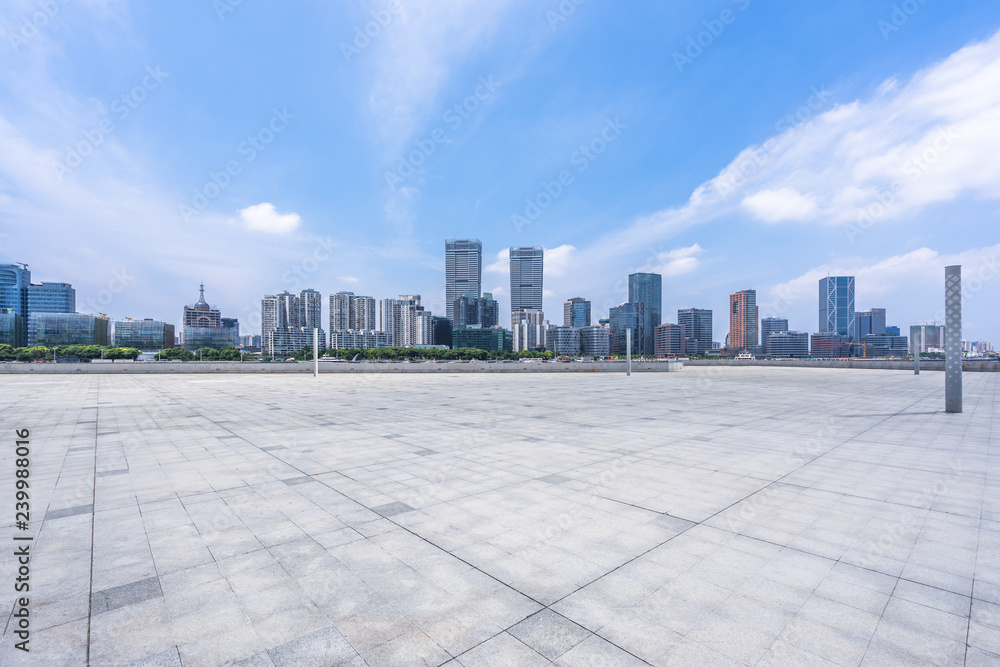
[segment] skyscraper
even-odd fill
[[[564,326],[571,326],[577,328],[583,328],[591,325],[591,302],[581,297],[574,297],[564,302]]]
[[[533,309],[522,309],[512,313],[513,351],[532,350],[545,349],[548,323],[544,318],[544,314],[541,310]]]
[[[818,332],[839,334],[846,337],[850,347],[858,341],[858,333],[855,309],[855,278],[851,276],[827,277],[819,279],[819,325]]]
[[[706,354],[704,353],[713,347],[713,313],[711,309],[678,309],[678,324],[684,326],[688,344],[687,354],[692,355]]]
[[[784,332],[789,331],[787,318],[768,317],[760,319],[760,342],[762,347],[765,346],[768,338],[771,333]]]
[[[453,305],[453,327],[460,327],[478,326],[489,328],[499,324],[499,303],[493,299],[492,293],[484,293],[482,297],[478,298],[470,291],[457,299]]]
[[[71,284],[64,283],[43,282],[39,284],[31,284],[28,289],[28,313],[76,313],[76,294]]]
[[[375,298],[368,296],[357,296],[352,292],[345,291],[330,295],[330,326],[331,332],[360,331],[373,331],[377,329],[377,311]]]
[[[755,350],[758,346],[758,321],[756,299],[756,291],[751,289],[738,292],[730,295],[730,334],[728,346],[735,350]]]
[[[609,309],[611,354],[619,356],[625,355],[627,350],[627,331],[631,330],[631,350],[633,355],[645,355],[644,349],[638,344],[646,338],[645,326],[646,320],[644,302],[636,302],[634,303],[625,303]]]
[[[420,305],[421,295],[400,295],[398,299],[381,299],[380,304],[380,331],[387,333],[387,342],[389,346],[398,347],[412,347],[416,345],[428,345],[433,344],[434,332],[433,316]]]
[[[543,310],[543,249],[539,247],[511,247],[509,251],[510,269],[511,313],[526,309]]]
[[[473,291],[478,298],[482,293],[482,243],[476,239],[448,239],[446,243],[445,269],[446,275],[446,315],[453,320],[453,309],[454,301],[468,291]]]
[[[653,273],[634,273],[629,275],[629,303],[643,303],[645,316],[643,338],[640,347],[637,341],[633,341],[634,349],[639,353],[649,356],[654,355],[654,337],[655,327],[660,325],[662,321],[661,313],[662,301],[662,280],[661,275]]]
[[[297,326],[304,327],[308,329],[322,329],[322,302],[320,292],[313,289],[304,289],[299,294],[297,300]]]
[[[886,335],[886,309],[882,308],[873,308],[867,311],[857,311],[856,318],[858,333],[858,340],[863,340],[864,336],[871,334],[878,335]]]
[[[222,318],[220,310],[209,305],[206,301],[204,295],[204,284],[200,284],[200,298],[193,306],[184,306],[183,323],[181,334],[181,346],[192,351],[202,348],[236,347],[239,342],[239,329],[238,320],[234,318]]]

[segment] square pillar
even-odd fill
[[[945,267],[945,343],[946,359],[945,363],[946,413],[961,413],[963,408],[962,363],[962,308],[961,265]]]

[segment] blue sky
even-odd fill
[[[379,298],[419,292],[432,312],[444,314],[443,240],[475,236],[484,242],[484,284],[508,307],[506,247],[537,244],[547,248],[545,310],[553,322],[561,321],[561,301],[577,295],[592,299],[596,315],[627,299],[626,275],[638,269],[663,272],[665,321],[674,321],[678,307],[713,308],[717,339],[725,337],[728,293],[754,287],[764,315],[787,316],[793,329],[817,329],[817,280],[828,273],[857,275],[858,308],[887,307],[889,322],[903,326],[942,317],[944,265],[961,262],[966,275],[965,337],[1000,341],[1000,5],[994,2],[880,1],[825,3],[738,1],[601,3],[594,0],[267,2],[260,0],[184,0],[164,4],[112,0],[12,0],[0,7],[0,261],[27,261],[36,280],[67,281],[77,286],[78,310],[177,322],[204,280],[208,299],[251,331],[259,321],[259,297],[284,289],[350,290]]]

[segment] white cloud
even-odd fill
[[[855,275],[858,310],[892,305],[896,308],[888,313],[889,323],[902,326],[928,320],[943,320],[944,286],[944,266],[963,265],[964,316],[969,324],[987,319],[1000,292],[1000,244],[952,254],[943,254],[925,247],[903,254],[875,260],[841,259],[812,269],[793,279],[764,290],[761,299],[761,315],[792,316],[790,327],[807,328],[816,326],[816,309],[818,302],[818,280],[829,275]]]
[[[295,230],[300,226],[301,220],[300,216],[295,213],[279,214],[273,204],[265,202],[255,205],[249,206],[238,211],[239,218],[248,229],[273,234],[286,234]]]
[[[496,259],[492,262],[483,267],[483,271],[487,273],[496,273],[509,275],[509,248],[505,248],[496,254]]]
[[[351,284],[356,284],[360,282],[360,279],[354,276],[340,276],[337,280]]]
[[[645,267],[639,270],[658,273],[665,277],[677,276],[693,272],[700,266],[700,261],[697,257],[704,249],[696,243],[690,246],[678,248],[656,253],[651,263],[653,268]]]
[[[544,249],[544,273],[546,277],[560,277],[565,275],[574,262],[576,248],[571,245],[565,244],[551,249]]]
[[[815,198],[811,195],[804,195],[787,186],[779,189],[765,189],[743,199],[742,206],[763,222],[808,221],[815,213],[817,208]]]

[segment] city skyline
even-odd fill
[[[825,7],[784,7],[774,15],[748,3],[689,6],[642,5],[643,19],[624,30],[619,9],[586,3],[563,17],[556,2],[542,8],[504,1],[474,12],[446,5],[421,12],[404,8],[370,45],[347,58],[342,48],[379,7],[306,6],[295,12],[243,3],[220,16],[205,7],[131,7],[114,1],[57,13],[29,39],[19,37],[35,6],[18,0],[0,8],[10,63],[0,82],[11,94],[0,97],[0,136],[11,149],[0,156],[0,261],[27,261],[40,281],[72,281],[80,310],[177,322],[176,308],[201,281],[211,285],[214,303],[242,322],[250,322],[259,295],[308,287],[383,296],[419,293],[430,312],[446,312],[441,239],[476,237],[483,243],[482,285],[509,312],[509,247],[545,248],[544,313],[554,322],[566,297],[583,296],[592,302],[595,321],[627,298],[627,274],[648,271],[664,275],[663,313],[691,307],[724,311],[727,295],[752,285],[762,314],[788,317],[793,328],[810,330],[816,280],[825,275],[856,275],[859,310],[890,304],[900,325],[940,319],[942,266],[961,263],[971,279],[964,327],[969,338],[996,338],[1000,325],[1000,246],[989,235],[996,217],[997,129],[1000,7],[981,1],[950,8],[926,2],[901,25],[892,24],[893,4],[851,2]],[[245,38],[269,27],[297,36],[250,48]],[[718,36],[704,32],[727,8],[735,19]],[[522,50],[497,36],[523,33],[535,48]],[[774,63],[777,43],[801,57]],[[595,42],[610,67],[591,67]],[[180,24],[201,38],[174,40]],[[723,338],[725,325],[717,316],[713,338]],[[272,75],[279,71],[301,71],[299,79]],[[86,75],[100,63],[104,77]]]

